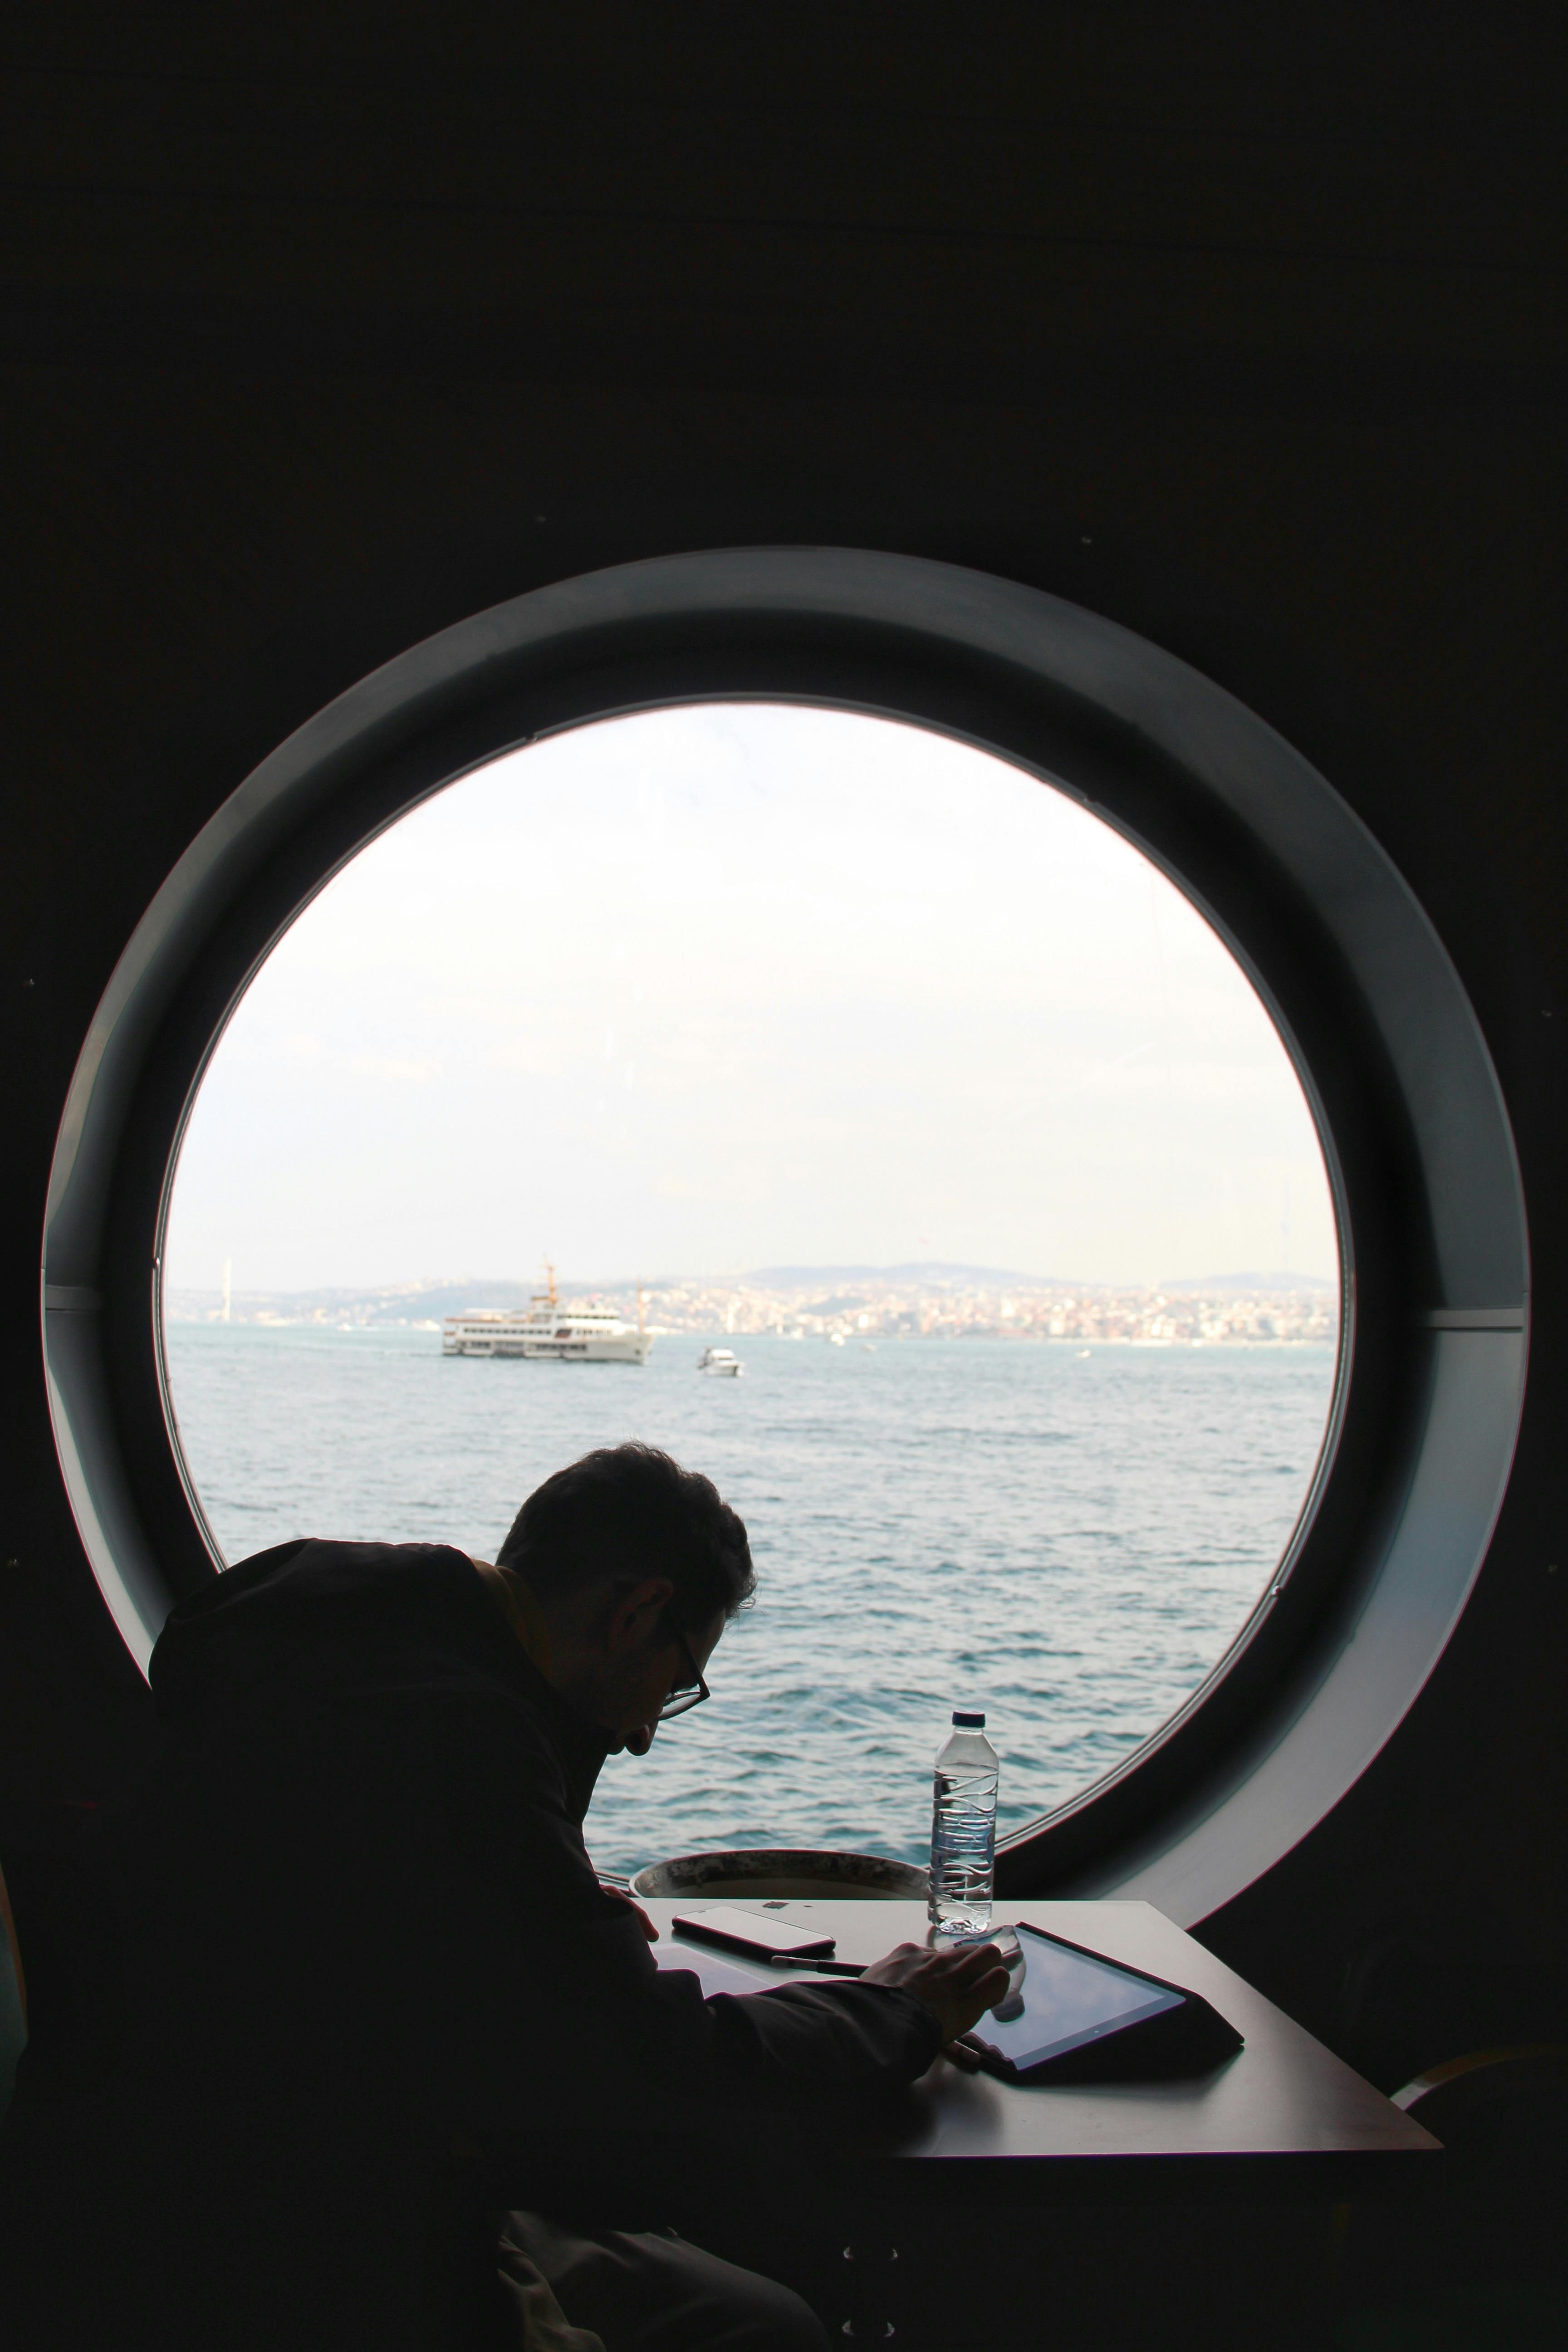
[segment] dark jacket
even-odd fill
[[[694,1975],[658,1971],[633,1916],[598,1885],[580,1829],[606,1749],[540,1676],[467,1557],[446,1547],[304,1543],[278,1547],[236,1567],[174,1612],[153,1654],[152,1681],[166,1738],[156,1786],[107,1842],[103,1874],[120,1950],[121,2028],[115,2063],[93,2084],[41,2037],[24,2061],[0,2168],[13,2258],[40,2297],[26,2341],[68,2344],[114,2313],[114,2344],[399,2347],[455,2342],[447,2302],[467,2247],[481,2263],[489,2210],[531,2204],[631,2228],[661,2219],[652,2185],[730,2114],[823,2095],[868,2097],[917,2077],[936,2053],[936,2022],[911,1995],[846,1983],[704,2000]]]

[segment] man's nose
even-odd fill
[[[627,1752],[637,1757],[645,1756],[649,1750],[656,1736],[658,1726],[657,1719],[637,1727],[626,1735],[625,1745]]]

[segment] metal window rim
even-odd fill
[[[205,1062],[234,1003],[289,919],[369,838],[454,778],[539,735],[661,704],[733,698],[800,701],[907,719],[975,743],[1070,792],[1152,856],[1215,924],[1268,1002],[1314,1106],[1340,1218],[1345,1268],[1336,1415],[1313,1492],[1274,1583],[1220,1665],[1174,1719],[1094,1788],[1006,1842],[998,1861],[1005,1891],[1142,1895],[1191,1926],[1255,1881],[1331,1810],[1398,1728],[1442,1653],[1479,1571],[1508,1479],[1522,1402],[1529,1333],[1526,1212],[1506,1109],[1479,1026],[1441,940],[1393,863],[1333,787],[1262,719],[1183,662],[1110,622],[1035,589],[950,565],[868,550],[761,548],[676,554],[562,581],[459,622],[389,661],[300,728],[236,788],[188,846],[127,943],[83,1042],[56,1144],[45,1223],[41,1307],[48,1402],[63,1475],[85,1549],[122,1638],[143,1668],[168,1606],[214,1565],[181,1458],[162,1374],[159,1258],[174,1157]]]

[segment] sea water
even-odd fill
[[[639,1436],[709,1474],[747,1522],[759,1578],[758,1601],[731,1624],[708,1674],[713,1700],[666,1727],[647,1759],[610,1759],[587,1825],[595,1861],[612,1870],[702,1847],[817,1843],[925,1861],[930,1825],[931,1745],[954,1704],[984,1707],[1003,1772],[998,1832],[1019,1827],[1127,1758],[1215,1667],[1261,1596],[1302,1508],[1333,1388],[1333,1349],[1323,1344],[1173,1348],[927,1338],[836,1349],[820,1340],[735,1337],[745,1376],[720,1381],[698,1374],[701,1337],[659,1337],[645,1368],[442,1358],[438,1331],[172,1324],[167,1334],[172,1393],[189,1464],[217,1542],[229,1562],[294,1536],[447,1542],[492,1559],[520,1502],[541,1479],[589,1447]]]

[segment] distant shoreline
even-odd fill
[[[1006,1344],[1082,1349],[1110,1346],[1136,1348],[1152,1351],[1214,1347],[1288,1347],[1306,1344],[1331,1345],[1338,1339],[1337,1318],[1303,1317],[1289,1328],[1226,1328],[1153,1333],[1145,1328],[1052,1330],[969,1323],[958,1328],[921,1330],[852,1329],[839,1334],[845,1345],[876,1349],[898,1345],[994,1340]],[[266,1309],[256,1313],[233,1312],[226,1322],[219,1313],[170,1314],[169,1328],[181,1330],[316,1331],[325,1336],[359,1336],[401,1332],[439,1336],[442,1323],[429,1318],[378,1318],[354,1321],[320,1313],[294,1318]],[[832,1345],[833,1330],[745,1329],[723,1321],[664,1324],[648,1319],[649,1337],[664,1341],[784,1339],[790,1343]],[[1283,1317],[1258,1307],[1258,1320],[1273,1325]]]
[[[560,1301],[600,1304],[643,1321],[658,1336],[710,1339],[771,1336],[870,1345],[918,1336],[1181,1346],[1329,1341],[1338,1335],[1338,1294],[1322,1279],[1289,1273],[1215,1276],[1199,1282],[1117,1286],[1011,1276],[985,1268],[897,1266],[886,1268],[771,1269],[767,1276],[691,1277],[589,1288],[563,1282]],[[171,1323],[239,1322],[275,1328],[439,1329],[446,1316],[525,1307],[531,1294],[518,1283],[462,1279],[361,1290],[215,1293],[170,1290],[167,1311]]]

